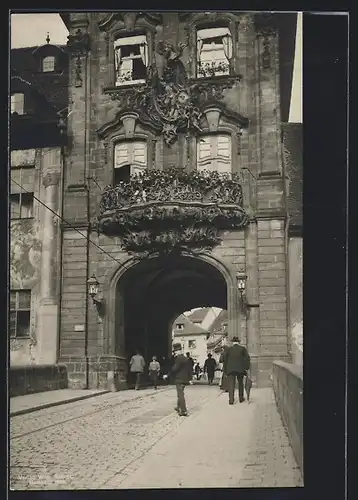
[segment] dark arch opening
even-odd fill
[[[128,358],[139,348],[147,360],[153,355],[162,356],[167,356],[171,354],[172,331],[173,320],[182,312],[199,307],[215,306],[227,310],[227,284],[224,276],[215,266],[202,260],[183,256],[175,256],[163,258],[148,259],[139,263],[126,271],[117,283],[116,296],[115,341],[117,353]]]

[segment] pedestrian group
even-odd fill
[[[234,400],[236,380],[238,381],[238,387],[239,403],[245,402],[244,391],[244,378],[246,378],[245,385],[247,397],[248,399],[252,383],[249,375],[250,367],[250,357],[245,346],[241,345],[237,336],[232,339],[232,345],[225,347],[217,363],[210,353],[209,353],[202,369],[199,363],[195,363],[189,352],[184,355],[182,345],[178,343],[173,344],[173,354],[172,359],[162,358],[162,363],[159,362],[156,356],[153,356],[148,368],[148,372],[149,378],[154,388],[157,389],[160,377],[165,381],[176,384],[177,398],[177,403],[175,409],[180,416],[188,416],[184,392],[186,385],[193,385],[193,375],[197,380],[201,380],[202,376],[207,377],[208,384],[212,386],[216,370],[221,373],[219,385],[223,391],[228,392],[229,400],[229,405],[234,405]],[[134,378],[135,390],[140,389],[141,378],[144,373],[146,364],[144,358],[138,349],[130,361],[130,372]]]

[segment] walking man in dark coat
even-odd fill
[[[207,359],[205,360],[204,367],[204,373],[207,373],[209,386],[210,384],[211,386],[214,378],[216,363],[215,359],[212,358],[212,354],[210,353],[209,352]]]
[[[191,372],[189,384],[190,383],[192,384],[194,365],[194,361],[189,352],[188,353],[187,351],[186,356],[190,362],[191,366]]]
[[[234,405],[235,382],[237,377],[238,383],[239,399],[240,403],[244,401],[244,390],[243,379],[247,371],[250,367],[250,357],[247,350],[244,346],[240,345],[238,337],[234,337],[232,340],[232,346],[227,348],[224,354],[224,372],[227,376],[228,389],[229,395],[229,404]]]
[[[177,393],[177,405],[175,409],[180,416],[186,416],[188,415],[185,398],[184,391],[186,385],[188,385],[191,379],[190,377],[192,372],[192,366],[189,360],[182,352],[182,347],[180,343],[178,343],[173,345],[173,350],[175,355],[175,359],[174,364],[171,370],[171,373],[174,377]]]

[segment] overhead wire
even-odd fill
[[[73,229],[78,233],[84,238],[86,239],[102,252],[105,254],[118,264],[122,264],[120,261],[115,258],[100,246],[79,230],[64,218],[53,210],[47,205],[32,193],[24,188],[23,186],[13,179],[11,179],[11,182],[13,182],[25,192],[33,195],[33,198],[62,221],[68,226],[72,229]]]

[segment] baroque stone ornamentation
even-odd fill
[[[175,48],[171,43],[162,41],[157,44],[155,56],[155,63],[148,69],[148,77],[145,84],[106,90],[113,100],[118,100],[121,112],[138,112],[145,121],[150,121],[158,130],[162,132],[167,145],[171,145],[176,140],[180,132],[201,131],[200,123],[203,116],[201,107],[209,101],[216,102],[224,97],[223,90],[230,88],[236,80],[240,80],[239,76],[235,78],[224,77],[215,81],[202,79],[189,82],[184,65],[180,59],[184,47],[183,43]]]
[[[75,87],[81,87],[83,83],[82,74],[82,65],[81,58],[85,56],[89,52],[90,48],[90,38],[89,34],[78,29],[73,35],[69,35],[68,38],[67,47],[72,57],[75,58]]]
[[[270,69],[271,65],[270,42],[270,38],[276,36],[278,32],[278,28],[276,24],[274,15],[269,13],[265,13],[255,15],[255,26],[257,37],[263,37],[262,65],[263,69]]]
[[[119,185],[106,187],[102,195],[99,216],[97,220],[97,230],[105,234],[120,236],[123,248],[129,253],[142,257],[155,253],[179,252],[183,250],[195,253],[210,250],[221,242],[220,230],[242,228],[249,222],[243,207],[242,189],[237,173],[230,176],[212,172],[186,171],[175,166],[165,170],[149,170],[134,176],[128,182],[122,181]]]

